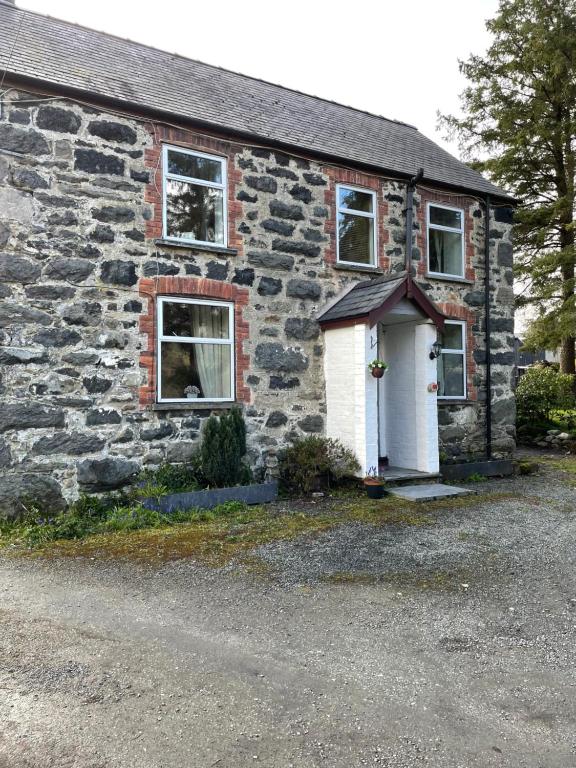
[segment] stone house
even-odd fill
[[[505,457],[514,449],[512,248],[511,241],[512,198],[410,126],[21,9],[0,0],[0,359],[0,506],[8,510],[19,497],[38,495],[55,508],[79,493],[119,488],[144,466],[187,460],[196,449],[205,417],[237,403],[243,407],[249,430],[250,457],[255,468],[273,475],[281,447],[296,436],[325,434],[338,437],[356,451],[364,472],[383,463],[436,473],[440,458]],[[385,359],[390,368],[380,381],[370,375],[367,364],[376,357]]]

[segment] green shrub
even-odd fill
[[[144,470],[140,475],[140,479],[145,486],[154,487],[160,487],[164,489],[164,493],[175,493],[198,490],[204,485],[198,460],[194,460],[187,464],[164,464],[157,468]],[[137,489],[134,493],[142,497]],[[157,493],[145,494],[148,495],[161,495]]]
[[[568,374],[563,374],[547,366],[535,366],[528,369],[520,379],[516,391],[516,399],[518,420],[518,424],[528,424],[538,421],[546,421],[553,409],[573,407],[575,403],[574,390],[574,377]]]
[[[354,476],[360,469],[360,465],[353,452],[347,448],[338,439],[311,436],[296,441],[281,454],[279,467],[280,479],[283,489],[291,493],[308,493],[326,487],[347,477]]]
[[[218,418],[211,415],[204,428],[202,443],[200,450],[200,464],[202,473],[208,484],[213,487],[226,487],[249,483],[252,476],[250,470],[244,462],[246,451],[246,428],[240,409],[234,408],[228,413],[224,413]]]

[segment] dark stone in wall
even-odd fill
[[[278,218],[293,220],[304,220],[304,215],[301,206],[297,205],[290,205],[278,200],[274,200],[270,202],[269,207],[271,215]]]
[[[12,429],[18,430],[22,429],[51,427],[56,428],[64,427],[65,423],[64,411],[60,408],[55,408],[36,402],[22,402],[20,403],[0,403],[0,432],[4,432]]]
[[[492,354],[490,358],[492,363],[496,365],[502,365],[511,366],[515,364],[515,359],[514,352],[509,352]]]
[[[492,405],[492,418],[494,424],[515,425],[516,409],[515,400],[514,397],[510,398],[499,400]]]
[[[42,311],[27,307],[22,304],[5,301],[0,304],[0,327],[8,327],[14,324],[29,324],[50,325],[52,321],[51,316]]]
[[[75,169],[90,173],[116,175],[123,175],[125,167],[124,160],[113,155],[109,155],[90,149],[76,149],[74,153],[75,157]]]
[[[292,180],[297,181],[299,177],[295,173],[287,168],[281,167],[267,167],[267,173],[273,176]]]
[[[28,110],[22,109],[12,109],[9,116],[9,122],[22,125],[30,125],[30,114]]]
[[[317,322],[313,320],[305,318],[299,318],[293,317],[286,320],[284,328],[287,337],[293,339],[305,341],[315,340],[319,337],[320,330]]]
[[[511,224],[513,223],[514,213],[514,208],[512,207],[499,206],[491,209],[491,213],[493,216],[495,221],[500,223]]]
[[[266,342],[257,345],[255,352],[255,359],[256,365],[265,370],[271,370],[281,372],[298,372],[305,371],[308,367],[308,359],[300,349],[288,348],[277,342]]]
[[[22,284],[35,282],[41,274],[41,267],[36,263],[23,257],[8,253],[0,253],[0,281],[5,282],[16,282]]]
[[[321,294],[321,289],[319,285],[311,281],[300,279],[291,279],[288,283],[286,292],[287,296],[303,299],[318,299]]]
[[[396,194],[388,193],[385,196],[384,195],[385,199],[391,202],[402,203],[404,203],[404,197],[400,195]]]
[[[79,455],[87,453],[94,453],[99,451],[105,446],[105,440],[94,434],[85,434],[78,432],[60,432],[53,435],[43,437],[34,444],[32,448],[32,453],[36,454],[49,455],[61,453],[71,455]]]
[[[100,358],[99,354],[91,352],[79,351],[73,351],[62,356],[63,361],[75,365],[79,365],[81,366],[95,364],[99,362]]]
[[[483,291],[478,290],[474,290],[469,292],[464,295],[464,302],[471,306],[483,306],[485,302],[485,296]]]
[[[141,302],[136,300],[130,300],[124,304],[123,309],[126,312],[140,313],[142,310],[142,306],[143,306]]]
[[[121,416],[119,412],[111,409],[95,409],[88,412],[86,418],[86,426],[94,426],[108,424],[117,424],[121,423]]]
[[[114,242],[115,238],[115,234],[111,227],[102,224],[98,224],[90,234],[90,238],[95,241],[99,243],[110,243]]]
[[[133,221],[135,218],[135,212],[130,208],[126,206],[104,206],[100,209],[92,209],[92,217],[97,220],[104,223],[127,223]]]
[[[502,238],[503,234],[498,230],[490,230],[489,233],[489,239],[494,240],[498,240]]]
[[[272,249],[275,251],[280,251],[285,253],[298,254],[313,258],[319,256],[320,252],[320,247],[309,243],[288,240],[274,239],[272,243]]]
[[[173,426],[167,422],[163,422],[157,426],[147,429],[143,429],[140,434],[141,439],[144,441],[151,441],[164,439],[172,435],[174,431]]]
[[[10,235],[10,230],[8,224],[4,222],[0,222],[0,247],[4,247],[7,243],[9,239]]]
[[[58,483],[52,478],[45,474],[35,473],[10,473],[0,479],[0,517],[11,519],[20,517],[25,515],[31,501],[39,504],[42,509],[48,510],[52,513],[63,510],[66,505]]]
[[[180,271],[180,267],[174,263],[155,261],[148,261],[143,268],[143,273],[145,277],[154,277],[158,275],[177,275]]]
[[[511,244],[503,241],[498,243],[497,254],[497,260],[499,265],[503,267],[513,267],[513,248]]]
[[[298,425],[303,432],[310,433],[318,433],[322,432],[324,425],[324,421],[321,415],[307,415],[303,420],[298,421]]]
[[[74,304],[65,308],[62,315],[64,320],[70,325],[83,326],[87,327],[97,325],[101,322],[102,316],[102,308],[100,304],[96,302],[82,302],[84,303]]]
[[[36,118],[36,124],[40,129],[51,130],[56,132],[76,134],[81,124],[81,120],[79,116],[72,111],[58,107],[47,105],[43,105],[38,108],[38,112]]]
[[[75,331],[64,328],[51,328],[39,332],[33,337],[33,341],[44,346],[59,348],[74,345],[80,342],[83,338]]]
[[[315,206],[313,212],[315,217],[323,218],[327,218],[329,214],[329,212],[327,208],[322,206]]]
[[[63,208],[78,208],[78,203],[74,198],[65,196],[51,195],[44,192],[37,192],[35,196],[36,200],[47,206]]]
[[[132,229],[123,233],[125,237],[135,242],[141,243],[145,241],[145,234],[141,231],[136,229]]]
[[[248,158],[239,157],[237,161],[238,162],[238,166],[244,170],[249,170],[256,171],[257,169],[252,159]]]
[[[271,428],[276,428],[284,425],[288,422],[288,417],[281,411],[272,411],[268,417],[265,426]]]
[[[269,388],[272,390],[290,390],[300,386],[300,381],[297,377],[290,378],[286,378],[282,376],[278,376],[272,375],[269,380]]]
[[[28,347],[24,348],[16,347],[0,347],[0,365],[13,365],[34,363],[41,364],[48,362],[48,356],[46,351],[42,349],[33,349]]]
[[[4,468],[10,466],[12,462],[12,458],[10,449],[8,445],[5,440],[0,440],[0,468]]]
[[[492,332],[507,332],[512,333],[514,329],[514,320],[511,318],[499,318],[491,317],[490,321],[490,325]]]
[[[104,459],[86,459],[79,463],[77,469],[78,482],[84,490],[93,492],[113,490],[131,482],[139,472],[140,468],[138,463],[126,459],[109,457]]]
[[[273,219],[266,219],[261,222],[262,228],[268,231],[274,232],[288,237],[292,235],[294,231],[295,225],[289,224],[284,221]]]
[[[292,269],[294,265],[294,260],[292,256],[262,251],[251,251],[247,253],[248,262],[257,266],[270,269],[276,269],[288,271]]]
[[[49,154],[51,148],[44,136],[39,132],[28,129],[17,128],[8,124],[0,124],[0,148],[19,154],[36,156]]]
[[[264,296],[271,296],[276,295],[281,292],[282,288],[282,282],[281,280],[265,276],[260,278],[260,281],[258,287],[258,294]]]
[[[49,215],[47,220],[50,225],[57,226],[72,226],[77,224],[78,222],[77,216],[71,211],[67,210],[55,212]]]
[[[274,194],[277,190],[277,183],[275,179],[268,176],[246,176],[245,181],[246,185],[258,191],[260,191]]]
[[[295,199],[300,200],[305,203],[310,203],[312,199],[312,195],[311,191],[307,188],[300,185],[294,185],[289,191],[290,195]]]
[[[254,282],[255,276],[254,269],[248,268],[236,268],[234,275],[231,282],[241,285],[252,286]]]
[[[112,381],[95,375],[90,377],[84,377],[82,381],[87,392],[91,394],[100,394],[109,390],[112,385]]]
[[[228,263],[224,263],[215,261],[210,261],[207,265],[207,270],[206,274],[207,278],[217,280],[224,280],[227,278],[229,267]]]
[[[148,184],[150,181],[150,176],[149,172],[145,171],[140,171],[130,170],[130,176],[132,180],[141,183]]]
[[[306,172],[302,175],[307,183],[313,186],[326,186],[327,183],[325,179],[322,175],[315,173],[306,173]]]
[[[62,258],[51,261],[46,268],[45,273],[46,277],[59,280],[67,280],[73,283],[84,281],[94,270],[95,266],[93,263],[77,259]]]
[[[28,191],[33,191],[39,189],[47,189],[49,186],[48,182],[38,173],[30,169],[22,168],[18,168],[13,171],[12,176],[12,184],[16,187]]]
[[[251,386],[257,386],[260,382],[260,378],[256,376],[252,375],[251,375],[247,377],[247,383]]]
[[[243,202],[256,203],[259,198],[255,195],[251,195],[247,193],[243,190],[240,190],[237,195],[237,200]]]
[[[135,264],[130,261],[114,260],[103,262],[101,269],[101,278],[103,282],[119,285],[133,286],[137,281],[136,270]]]
[[[322,232],[316,229],[308,228],[302,231],[305,239],[312,242],[324,242],[328,239],[322,234]]]
[[[108,141],[131,144],[132,145],[136,143],[137,135],[133,129],[126,125],[116,122],[101,120],[89,122],[87,130],[89,134],[102,138]]]

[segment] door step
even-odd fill
[[[408,484],[425,483],[429,484],[440,480],[441,476],[439,473],[428,473],[406,468],[390,466],[381,467],[379,474],[386,482],[386,486],[395,486]]]
[[[390,488],[389,492],[390,494],[409,501],[420,502],[432,501],[451,497],[473,495],[474,491],[468,489],[445,485],[441,483],[430,483],[426,484],[416,484]]]

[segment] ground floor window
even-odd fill
[[[158,398],[160,402],[188,401],[193,398],[202,401],[234,401],[234,307],[232,303],[186,298],[160,297],[158,301],[157,315],[158,325],[158,349],[157,382]]]
[[[438,336],[442,349],[438,359],[438,398],[455,398],[464,399],[466,395],[466,326],[464,322],[458,321],[446,321],[443,332]]]

